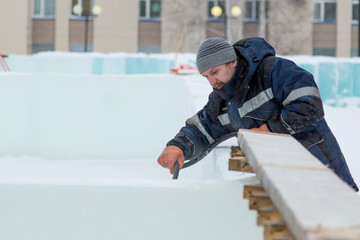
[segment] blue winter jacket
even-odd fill
[[[209,96],[209,100],[205,107],[192,117],[186,120],[186,125],[167,145],[176,145],[182,150],[186,159],[193,159],[206,151],[209,146],[229,135],[235,135],[239,129],[246,129],[257,128],[266,123],[271,132],[290,134],[312,153],[316,157],[336,173],[342,179],[358,192],[358,188],[351,175],[344,157],[336,140],[324,118],[324,113],[319,91],[312,75],[289,60],[275,57],[275,50],[263,38],[251,38],[241,40],[233,45],[238,56],[238,62],[236,71],[232,79],[219,90],[214,90]]]

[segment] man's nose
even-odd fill
[[[216,79],[213,77],[208,77],[208,80],[211,86],[214,86],[216,82]]]

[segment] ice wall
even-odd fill
[[[292,57],[285,57],[292,60],[300,66],[311,73],[312,73],[319,87],[322,99],[326,101],[329,100],[335,100],[346,97],[360,97],[360,58],[342,58],[320,57],[294,56]]]
[[[0,78],[0,156],[34,156],[49,159],[100,159],[155,158],[163,148],[168,140],[174,136],[187,119],[194,111],[191,99],[184,83],[181,79],[170,75],[93,75],[45,74],[39,73],[27,74],[1,73]]]
[[[173,67],[174,60],[173,56],[164,57],[156,56],[151,56],[143,54],[127,54],[123,53],[115,54],[90,54],[54,53],[48,52],[50,53],[42,53],[34,55],[10,55],[6,60],[11,70],[15,72],[28,73],[36,72],[47,73],[85,74],[94,74],[98,75],[105,74],[146,74],[157,73],[166,74],[170,73],[169,69]]]
[[[195,67],[195,54],[153,54],[149,55],[143,54],[135,54],[115,53],[109,54],[91,53],[87,54],[69,53],[40,53],[33,56],[11,55],[6,59],[12,71],[25,73],[34,72],[39,72],[77,74],[92,74],[96,75],[109,74],[169,74],[172,67],[179,68],[180,65],[191,66]],[[360,58],[354,58],[313,57],[309,56],[280,56],[292,60],[308,71],[313,74],[315,79],[318,84],[323,100],[334,100],[345,97],[360,97]]]

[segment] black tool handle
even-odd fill
[[[179,175],[179,169],[180,167],[178,162],[176,161],[174,165],[174,172],[172,180],[173,178],[173,180],[177,180]]]

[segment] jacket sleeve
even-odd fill
[[[185,159],[192,159],[201,155],[205,151],[207,150],[210,145],[219,141],[221,137],[233,132],[230,125],[226,126],[225,127],[218,117],[210,117],[208,111],[205,107],[197,113],[186,121],[186,124],[175,137],[167,143],[167,146],[172,145],[179,147],[183,151]]]
[[[268,123],[270,130],[274,132],[295,134],[296,133],[305,131],[323,118],[324,114],[320,93],[312,75],[308,72],[301,68],[291,61],[280,58],[272,65],[271,73],[272,87],[275,99],[278,102],[282,105],[280,114],[276,114]]]

